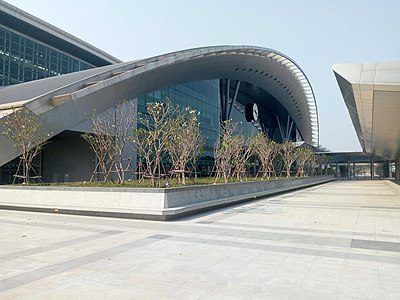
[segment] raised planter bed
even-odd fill
[[[320,176],[316,177],[285,179],[266,181],[258,181],[172,188],[86,188],[35,186],[0,186],[0,209],[6,209],[83,215],[160,220],[168,220],[199,211],[256,199],[275,194],[324,183],[335,180],[334,176]]]

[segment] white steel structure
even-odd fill
[[[279,101],[289,114],[303,140],[318,147],[319,136],[317,108],[314,95],[310,84],[304,73],[293,60],[275,50],[251,46],[215,46],[179,51],[147,59],[124,63],[118,63],[111,65],[40,80],[5,87],[0,90],[0,117],[14,108],[25,107],[40,116],[46,127],[46,131],[50,133],[49,138],[80,124],[91,116],[94,110],[100,112],[112,107],[122,99],[134,99],[149,92],[177,84],[197,80],[218,79],[223,78],[246,82],[266,91]],[[12,142],[0,136],[0,166],[20,155]]]
[[[376,62],[345,64],[339,64],[332,66],[358,137],[364,152],[374,155],[377,155],[389,160],[396,160],[397,164],[396,178],[399,179],[400,149],[400,61],[389,61],[385,62]]]

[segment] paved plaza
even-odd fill
[[[64,215],[0,210],[0,299],[371,299],[400,299],[400,186],[388,181],[338,181],[239,205],[207,212],[171,222],[163,222]]]

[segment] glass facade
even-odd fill
[[[5,86],[29,81],[73,72],[88,69],[94,66],[45,44],[38,42],[15,32],[5,27],[0,26],[0,86]]]
[[[165,102],[167,97],[175,104],[181,107],[190,107],[201,113],[198,117],[201,133],[205,141],[204,152],[201,157],[197,162],[197,170],[201,176],[209,176],[213,170],[214,160],[214,146],[219,134],[220,122],[220,112],[219,79],[213,80],[194,81],[169,87],[164,89],[152,92],[138,98],[138,112],[145,113],[147,104],[153,102]],[[247,121],[244,115],[234,108],[231,117],[233,121],[238,122],[240,131],[246,135],[250,135],[258,131],[254,124]]]
[[[168,96],[173,103],[182,107],[190,107],[200,112],[199,117],[200,129],[202,134],[205,139],[205,152],[202,156],[213,156],[213,152],[214,144],[218,136],[220,111],[219,90],[219,80],[205,80],[203,81],[198,81],[190,82],[173,86],[160,90],[152,92],[138,98],[138,112],[145,113],[147,103],[156,102],[164,102]]]
[[[220,107],[219,84],[219,79],[212,80],[194,81],[169,87],[164,89],[152,92],[138,98],[138,112],[145,113],[147,103],[156,102],[165,102],[167,96],[175,104],[181,107],[190,107],[200,112],[198,119],[199,120],[201,133],[205,140],[205,151],[202,158],[199,162],[199,164],[205,163],[204,157],[214,157],[214,145],[219,135],[220,121]],[[234,108],[232,111],[231,119],[239,124],[238,128],[242,134],[251,135],[258,131],[254,124],[246,121],[245,116]]]

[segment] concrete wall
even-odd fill
[[[324,177],[317,177],[299,178],[264,181],[258,181],[234,183],[185,187],[172,189],[165,189],[166,198],[165,199],[164,208],[173,208],[199,204],[204,202],[217,201],[223,201],[227,199],[234,199],[238,198],[242,199],[247,198],[255,198],[275,193],[281,191],[289,190],[294,188],[303,187],[331,180],[334,178],[329,176],[328,177],[322,176]]]
[[[58,212],[74,214],[99,215],[106,216],[166,220],[197,211],[219,206],[223,206],[260,197],[292,190],[335,180],[333,176],[315,177],[267,181],[245,182],[239,183],[196,186],[179,188],[161,189],[129,188],[82,188],[60,187],[42,187],[0,186],[0,208],[8,209],[31,210],[49,212]]]

